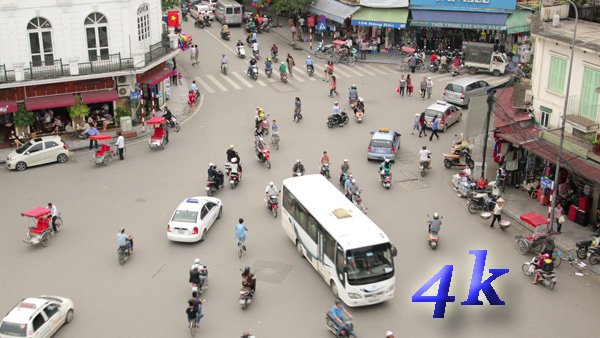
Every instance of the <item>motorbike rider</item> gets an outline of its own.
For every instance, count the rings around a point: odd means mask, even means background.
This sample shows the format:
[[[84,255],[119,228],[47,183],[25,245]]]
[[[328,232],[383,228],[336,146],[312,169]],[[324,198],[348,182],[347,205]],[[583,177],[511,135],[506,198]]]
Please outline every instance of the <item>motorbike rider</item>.
[[[269,182],[265,190],[265,200],[267,207],[270,207],[270,196],[279,196],[279,192],[277,188],[274,184],[273,182]]]
[[[342,121],[341,108],[339,107],[339,103],[336,101],[333,106],[332,109],[331,116],[334,120],[336,123],[340,123]]]
[[[224,24],[221,29],[221,35],[225,35],[225,34],[229,35],[230,33],[230,32],[229,28],[227,24]]]
[[[350,168],[349,164],[348,159],[344,159],[343,162],[343,164],[341,166],[340,179],[340,183],[342,184],[345,182],[341,181],[345,178],[343,177],[350,174]]]
[[[250,287],[251,291],[251,295],[253,295],[256,289],[256,276],[252,273],[251,272],[251,268],[247,265],[241,275],[242,277],[242,286],[246,287]]]
[[[218,187],[221,188],[223,185],[224,178],[223,178],[222,174],[219,174],[217,167],[214,163],[209,163],[209,167],[207,171],[208,175],[208,181],[212,181],[216,182]]]
[[[253,40],[253,42],[251,46],[254,56],[255,55],[259,54],[259,46],[257,41],[255,40]]]
[[[344,182],[344,192],[346,197],[350,200],[352,200],[353,185],[354,186],[356,182],[356,181],[350,174],[347,179]]]
[[[388,158],[384,158],[384,160],[380,165],[379,169],[380,173],[381,178],[382,177],[386,174],[388,174],[389,175],[391,173],[391,169],[392,165],[390,159]]]
[[[427,169],[430,169],[431,167],[430,165],[431,161],[430,156],[431,152],[428,150],[427,150],[426,146],[422,146],[422,148],[419,152],[419,158],[420,162],[424,162],[427,163]]]
[[[223,68],[223,66],[228,64],[228,57],[224,54],[223,53],[220,61],[221,63],[221,68]]]
[[[350,183],[348,186],[347,191],[350,201],[354,202],[354,196],[358,195],[360,191],[354,178],[352,178],[348,180]]]
[[[305,169],[300,159],[297,159],[296,163],[294,165],[292,171],[293,169],[293,174],[295,174],[298,172],[300,172],[301,175],[304,175]]]
[[[117,232],[117,240],[119,247],[120,248],[124,248],[128,250],[129,250],[129,254],[131,255],[134,253],[133,246],[133,240],[132,236],[125,233],[125,228],[121,228],[119,232],[118,234]]]
[[[238,180],[241,180],[242,172],[242,168],[240,163],[239,162],[238,158],[235,157],[231,159],[230,174],[238,174]]]
[[[238,163],[240,160],[239,155],[235,149],[233,144],[231,144],[226,152],[227,160],[227,162],[232,162],[232,158],[236,158]]]
[[[281,64],[279,68],[280,76],[282,79],[285,75],[286,77],[287,68],[286,64],[284,63],[286,62],[281,62]]]
[[[351,88],[349,90],[349,101],[352,100],[358,100],[358,93],[357,88],[355,84],[352,84]]]
[[[161,116],[164,117],[168,122],[172,122],[172,119],[174,116],[170,110],[165,105],[165,110],[166,112]]]
[[[239,41],[236,43],[236,48],[243,47],[244,45],[242,41],[241,40],[237,40]]]
[[[327,150],[323,151],[323,155],[321,156],[320,161],[321,169],[323,166],[324,165],[329,165],[331,163]]]
[[[434,212],[433,214],[433,218],[428,220],[428,231],[431,232],[435,232],[439,233],[441,229],[442,222],[441,220],[438,212]]]
[[[306,60],[306,62],[307,72],[310,69],[313,73],[314,71],[314,61],[311,57],[310,55],[309,55]]]
[[[277,58],[278,54],[278,47],[275,43],[271,46],[270,51],[273,58]]]
[[[362,97],[359,97],[357,102],[353,109],[355,114],[360,111],[361,112],[364,114],[365,111],[363,99]]]
[[[255,138],[255,147],[258,154],[261,154],[258,156],[263,156],[261,151],[267,147],[262,136],[259,136]]]
[[[330,312],[331,312],[331,316],[338,330],[338,335],[341,335],[341,331],[344,329],[348,329],[344,320],[344,316],[346,316],[350,319],[352,319],[352,315],[346,310],[340,299],[336,299],[335,304],[332,308]]]
[[[252,69],[253,67],[257,67],[257,61],[255,57],[254,56],[250,58],[249,65],[248,72],[247,70],[248,75],[252,75]]]
[[[265,64],[265,71],[270,72],[268,71],[272,71],[272,59],[273,58],[269,57],[267,59],[266,57]]]
[[[554,264],[551,258],[551,255],[547,253],[544,253],[540,259],[539,258],[540,263],[538,263],[537,267],[534,273],[534,276],[532,284],[536,284],[540,281],[544,279],[543,275],[541,274],[553,272],[554,266]]]

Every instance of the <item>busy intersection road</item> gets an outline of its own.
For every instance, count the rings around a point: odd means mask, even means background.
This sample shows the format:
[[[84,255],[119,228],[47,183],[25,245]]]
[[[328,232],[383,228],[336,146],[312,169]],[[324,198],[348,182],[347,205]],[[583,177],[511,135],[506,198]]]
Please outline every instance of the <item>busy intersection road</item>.
[[[280,337],[330,337],[323,320],[335,300],[328,286],[306,261],[300,258],[281,226],[280,218],[274,219],[263,203],[265,186],[272,180],[279,188],[283,179],[290,177],[295,159],[301,159],[310,174],[318,173],[318,161],[324,149],[331,154],[334,184],[342,159],[347,158],[363,194],[369,217],[384,230],[399,251],[395,260],[396,290],[393,301],[362,308],[351,308],[357,333],[362,337],[383,337],[387,329],[395,332],[397,337],[555,337],[589,335],[598,319],[600,287],[593,276],[575,277],[572,267],[564,263],[558,270],[558,283],[554,291],[535,284],[521,272],[521,264],[532,257],[517,254],[513,237],[522,230],[515,226],[504,232],[467,213],[465,200],[456,197],[449,180],[454,171],[443,168],[441,155],[448,150],[453,134],[462,131],[470,113],[465,109],[463,120],[431,142],[410,133],[414,116],[442,96],[442,89],[450,76],[435,74],[433,98],[400,97],[393,91],[401,73],[392,65],[374,64],[337,67],[339,99],[328,98],[328,83],[321,81],[324,60],[317,60],[315,78],[307,78],[303,65],[307,53],[293,50],[275,33],[259,35],[262,55],[258,82],[245,75],[248,61],[237,58],[233,51],[242,29],[232,28],[232,41],[219,40],[219,24],[205,30],[196,30],[189,21],[185,26],[200,48],[200,65],[192,66],[186,51],[178,57],[178,66],[184,74],[184,86],[195,80],[203,95],[200,111],[184,123],[180,133],[171,135],[170,144],[165,151],[149,151],[146,139],[128,143],[125,161],[117,161],[108,167],[97,167],[89,161],[92,152],[76,152],[67,165],[51,164],[16,173],[0,169],[2,226],[0,230],[0,310],[7,311],[21,298],[45,294],[70,297],[75,303],[75,319],[58,333],[57,337],[187,337],[185,311],[190,292],[187,272],[196,256],[209,267],[209,286],[205,293],[204,315],[198,335],[202,337],[238,337],[243,330],[250,330],[257,338]],[[226,149],[233,143],[243,159],[243,179],[235,191],[227,187],[215,195],[223,201],[223,217],[215,223],[204,242],[193,244],[176,243],[166,240],[167,222],[177,204],[186,197],[203,195],[208,163],[215,162],[222,170]],[[467,296],[474,259],[469,250],[488,249],[486,268],[508,268],[511,272],[492,283],[505,306],[489,306],[482,293],[483,306],[460,306]],[[383,127],[395,129],[402,134],[400,150],[392,170],[394,179],[391,190],[385,191],[378,180],[377,163],[365,160],[371,131]],[[22,242],[28,222],[19,213],[51,201],[60,209],[65,227],[46,248],[33,248]],[[432,319],[433,303],[411,303],[411,296],[447,263],[455,265],[450,292],[457,300],[447,305],[446,319]],[[254,157],[253,139],[254,111],[258,105],[280,123],[281,149],[272,151],[272,167],[270,171]],[[366,118],[360,125],[352,118],[346,127],[329,129],[325,122],[335,99],[348,111],[347,88],[355,83],[366,105]],[[290,52],[296,61],[295,75],[287,85],[264,77],[263,61],[272,42],[280,45],[280,58]],[[245,312],[239,308],[240,268],[251,265],[259,277],[255,300]],[[122,267],[117,262],[115,234],[122,226],[135,237],[135,254]],[[427,244],[426,215],[437,211],[444,216],[439,249],[432,251]],[[248,252],[238,260],[233,228],[240,216],[248,223]],[[433,168],[423,180],[418,179],[418,150],[425,144],[432,152]],[[301,97],[304,118],[298,125],[292,121],[294,97]],[[218,72],[221,54],[229,55],[230,71],[226,77]],[[481,78],[498,85],[503,79],[481,74]],[[427,73],[416,73],[415,85]]]

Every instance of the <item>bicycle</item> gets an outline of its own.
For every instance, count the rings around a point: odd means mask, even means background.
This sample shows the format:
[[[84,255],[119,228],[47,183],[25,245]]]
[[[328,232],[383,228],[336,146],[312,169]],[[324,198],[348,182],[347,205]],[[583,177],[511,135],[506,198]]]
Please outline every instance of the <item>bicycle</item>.
[[[567,252],[567,256],[568,257],[564,258],[564,253],[561,249],[556,249],[555,251],[557,256],[562,258],[566,260],[569,264],[577,270],[574,274],[580,273],[586,269],[587,268],[587,264],[579,259],[576,254],[576,250],[575,249],[569,250]]]
[[[53,222],[54,227],[53,227],[51,232],[51,236],[55,236],[56,234],[62,230],[63,222],[61,216],[61,214],[60,211]],[[53,229],[56,228],[56,230]]]
[[[188,324],[188,327],[190,331],[191,336],[193,337],[196,335],[198,327],[198,321],[196,317],[195,319]]]
[[[238,244],[237,242],[238,252],[238,258],[241,258],[243,254],[244,251],[246,251],[245,244],[245,238],[238,238]]]

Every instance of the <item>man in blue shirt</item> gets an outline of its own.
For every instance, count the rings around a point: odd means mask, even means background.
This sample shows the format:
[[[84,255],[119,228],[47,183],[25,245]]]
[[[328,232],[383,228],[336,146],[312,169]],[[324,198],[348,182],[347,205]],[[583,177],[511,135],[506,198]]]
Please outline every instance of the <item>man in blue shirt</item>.
[[[132,237],[125,233],[125,229],[123,227],[118,234],[117,232],[117,240],[119,247],[119,248],[123,247],[129,250],[131,255],[133,252],[133,244]]]
[[[311,56],[308,56],[306,60],[307,71],[310,71],[314,72],[314,67],[313,58],[312,60]]]
[[[352,174],[349,174],[344,182],[344,190],[346,197],[350,200],[352,200],[352,194],[353,186],[355,185],[355,181],[352,176]]]
[[[439,141],[439,136],[437,132],[439,127],[439,120],[437,115],[433,117],[432,124],[432,128],[431,126],[432,131],[430,135],[429,141],[432,141],[434,134]]]
[[[346,310],[341,301],[342,300],[336,299],[335,304],[332,308],[331,310],[332,318],[337,326],[338,330],[338,334],[341,334],[342,329],[346,328],[346,324],[344,320],[344,317],[349,317],[347,318],[352,319],[352,317],[350,313]]]
[[[82,135],[89,137],[91,136],[98,135],[99,133],[98,129],[94,126],[96,125],[91,125],[90,128],[89,128],[82,133]],[[92,147],[93,147],[97,149],[98,148],[98,144],[97,140],[90,139],[89,148],[91,151]]]
[[[238,224],[236,224],[235,229],[235,236],[238,240],[242,242],[243,250],[246,251],[245,241],[246,239],[246,234],[248,230],[247,225],[244,224],[244,222],[243,218],[240,218]]]

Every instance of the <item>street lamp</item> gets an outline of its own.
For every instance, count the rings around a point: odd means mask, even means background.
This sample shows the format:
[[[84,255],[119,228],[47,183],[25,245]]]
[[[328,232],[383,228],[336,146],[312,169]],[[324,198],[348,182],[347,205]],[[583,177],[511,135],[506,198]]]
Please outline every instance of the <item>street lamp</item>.
[[[557,156],[556,167],[554,178],[553,190],[551,199],[550,216],[550,229],[552,229],[555,218],[555,211],[558,188],[558,180],[560,169],[560,164],[563,148],[565,128],[569,94],[570,92],[571,76],[574,56],[578,18],[578,10],[576,5],[570,0],[565,0],[571,5],[572,5],[575,11],[575,22],[571,47],[569,66],[567,77],[566,91],[565,95],[562,115],[560,139]],[[596,88],[597,93],[600,88]]]

